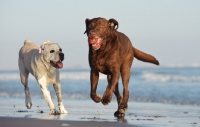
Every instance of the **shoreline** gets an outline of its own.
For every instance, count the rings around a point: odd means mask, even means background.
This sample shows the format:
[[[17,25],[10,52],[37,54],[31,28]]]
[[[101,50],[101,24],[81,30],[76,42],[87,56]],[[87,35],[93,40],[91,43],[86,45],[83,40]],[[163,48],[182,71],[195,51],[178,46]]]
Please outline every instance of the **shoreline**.
[[[120,126],[127,127],[133,127],[132,125],[125,124],[117,122],[109,122],[103,121],[105,122],[91,121],[73,121],[55,120],[44,120],[32,118],[22,118],[4,117],[0,117],[0,126],[3,127],[15,127],[13,126],[28,127],[26,126],[31,127],[59,127],[63,126],[72,127],[92,127],[96,126],[101,127],[122,127]],[[137,126],[133,126],[135,127]]]
[[[181,105],[177,105],[154,103],[149,103],[129,102],[129,107],[124,117],[118,118],[114,116],[114,112],[116,111],[117,107],[117,102],[113,101],[107,106],[104,106],[100,103],[95,103],[91,100],[64,100],[65,107],[69,113],[68,114],[54,115],[49,115],[49,110],[47,105],[44,99],[32,99],[33,105],[31,109],[27,109],[24,102],[24,99],[15,99],[11,98],[3,99],[0,98],[1,103],[0,106],[0,121],[5,120],[5,121],[14,120],[12,121],[19,120],[25,121],[30,118],[30,124],[34,121],[39,121],[38,125],[48,122],[46,120],[57,122],[57,120],[59,124],[63,122],[72,122],[71,126],[76,124],[74,123],[86,124],[90,127],[93,123],[96,126],[101,126],[108,127],[106,126],[109,122],[113,126],[122,125],[126,127],[131,126],[138,126],[157,127],[166,126],[170,127],[179,126],[184,127],[195,126],[199,126],[200,122],[200,112],[198,106]],[[53,99],[53,101],[56,105],[56,99]],[[1,122],[0,126],[3,125]]]

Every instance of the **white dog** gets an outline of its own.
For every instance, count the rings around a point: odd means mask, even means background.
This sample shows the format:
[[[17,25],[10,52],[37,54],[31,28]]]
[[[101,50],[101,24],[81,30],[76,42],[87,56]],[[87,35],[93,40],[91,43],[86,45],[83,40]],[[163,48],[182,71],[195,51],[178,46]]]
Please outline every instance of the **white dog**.
[[[50,93],[48,89],[48,84],[53,84],[57,97],[58,101],[58,106],[61,114],[62,113],[68,113],[65,109],[63,104],[61,92],[61,85],[59,77],[59,68],[63,67],[64,53],[63,55],[62,50],[57,43],[51,43],[48,41],[44,43],[41,47],[33,43],[28,40],[25,40],[24,45],[20,50],[19,53],[19,58],[18,62],[20,73],[20,75],[21,81],[24,86],[25,94],[26,98],[25,99],[26,106],[29,110],[30,109],[32,105],[29,89],[28,84],[28,76],[30,72],[36,79],[41,88],[41,90],[48,105],[50,109],[50,114],[57,114],[59,113],[56,109],[51,99]]]

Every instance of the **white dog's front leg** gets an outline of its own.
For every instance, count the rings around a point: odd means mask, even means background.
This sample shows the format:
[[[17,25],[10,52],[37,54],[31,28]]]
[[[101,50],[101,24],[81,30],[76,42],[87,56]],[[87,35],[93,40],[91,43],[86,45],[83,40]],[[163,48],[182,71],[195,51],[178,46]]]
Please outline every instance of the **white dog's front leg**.
[[[57,111],[51,99],[50,92],[47,87],[41,87],[41,89],[43,93],[45,99],[47,103],[50,108],[50,113],[51,115],[55,115],[59,114],[59,111]]]
[[[41,89],[43,93],[43,95],[50,109],[50,114],[57,114],[58,110],[57,112],[56,109],[51,99],[50,92],[47,88],[43,87],[41,87]]]
[[[61,84],[59,83],[55,83],[57,84],[53,84],[55,92],[56,92],[58,102],[58,106],[60,111],[60,113],[65,114],[69,112],[64,108],[64,107],[62,99],[61,90]]]
[[[65,108],[63,104],[63,102],[58,102],[58,106],[60,111],[60,113],[65,114],[69,113],[68,112]]]
[[[39,80],[38,81],[39,85],[40,83],[41,90],[46,101],[50,109],[50,114],[59,114],[59,113],[56,109],[51,99],[50,91],[48,89],[48,85],[46,81],[46,78],[44,77]]]

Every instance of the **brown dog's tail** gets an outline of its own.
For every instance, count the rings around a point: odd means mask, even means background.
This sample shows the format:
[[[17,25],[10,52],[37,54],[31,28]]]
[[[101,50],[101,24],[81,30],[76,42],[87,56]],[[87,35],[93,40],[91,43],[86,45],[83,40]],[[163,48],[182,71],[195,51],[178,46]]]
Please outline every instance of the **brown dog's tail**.
[[[159,65],[159,62],[156,58],[149,54],[147,54],[133,47],[134,55],[135,58],[144,62],[147,62],[152,63],[158,65]]]

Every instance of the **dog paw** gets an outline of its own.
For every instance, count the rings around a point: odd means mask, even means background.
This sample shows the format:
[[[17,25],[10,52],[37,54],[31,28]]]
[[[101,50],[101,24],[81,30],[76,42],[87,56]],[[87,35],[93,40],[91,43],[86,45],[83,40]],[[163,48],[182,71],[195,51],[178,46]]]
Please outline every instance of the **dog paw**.
[[[101,101],[103,105],[107,105],[111,102],[112,96],[112,94],[107,94],[109,93],[105,94],[104,95]]]
[[[101,96],[98,94],[93,95],[95,94],[91,95],[92,100],[97,103],[101,102]]]
[[[125,116],[125,111],[121,110],[119,112],[119,110],[115,112],[114,115],[114,116],[118,117],[122,117]]]
[[[125,116],[125,112],[126,112],[128,106],[126,105],[128,104],[121,103],[118,108],[118,112],[117,110],[114,114],[114,116],[120,117],[123,116]]]
[[[61,114],[67,114],[69,112],[62,106],[60,106],[59,109]]]
[[[50,113],[48,114],[53,115],[60,115],[60,112],[55,109],[50,109]]]
[[[65,110],[60,110],[60,113],[63,114],[68,114],[68,111],[64,109]]]
[[[29,101],[27,104],[26,102],[26,107],[29,109],[31,109],[32,105],[31,101],[30,103]]]

